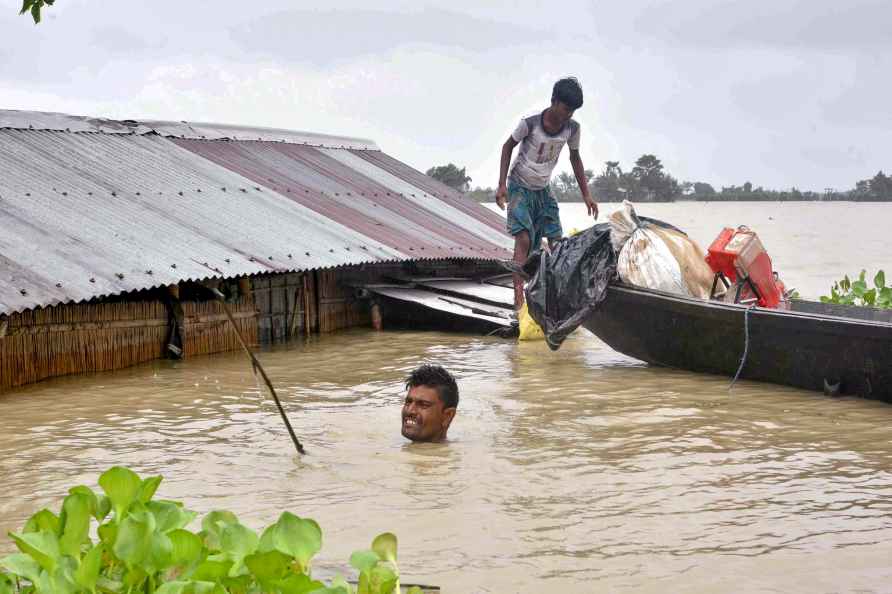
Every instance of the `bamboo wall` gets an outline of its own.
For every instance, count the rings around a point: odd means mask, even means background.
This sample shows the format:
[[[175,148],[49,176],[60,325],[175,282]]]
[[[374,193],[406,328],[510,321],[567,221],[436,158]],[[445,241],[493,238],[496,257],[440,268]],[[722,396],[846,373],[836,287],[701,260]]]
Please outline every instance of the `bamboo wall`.
[[[166,356],[166,345],[169,333],[169,311],[160,299],[146,299],[144,293],[141,300],[130,300],[121,295],[116,302],[68,304],[42,308],[0,317],[0,391],[60,375],[118,369]],[[470,276],[495,273],[492,263],[458,260],[351,266],[325,270],[257,276],[241,281],[238,301],[228,304],[243,336],[250,344],[279,342],[316,332],[327,333],[350,327],[371,325],[370,301],[356,299],[356,287],[369,283],[387,282],[412,276]],[[193,301],[205,289],[200,290],[181,302],[183,313],[183,356],[188,357],[238,349],[239,344],[218,301]]]
[[[0,324],[0,391],[51,377],[75,373],[113,370],[164,357],[169,330],[168,310],[160,300],[89,304],[67,304],[31,310],[11,315]],[[184,356],[207,354],[240,348],[219,302],[183,302]],[[248,342],[257,343],[257,327],[253,300],[249,297],[229,306]]]
[[[349,271],[335,269],[318,271],[317,275],[318,305],[319,303],[318,318],[319,322],[318,329],[319,333],[327,333],[350,327],[361,326],[369,326],[371,322],[370,309],[367,302],[356,300],[354,296],[355,291],[353,287],[342,282]]]
[[[182,302],[184,313],[184,357],[241,349],[236,333],[232,329],[221,304],[215,301],[197,302]],[[248,344],[256,344],[258,340],[258,323],[253,298],[247,296],[236,302],[227,304],[239,328],[239,331]]]
[[[61,305],[27,311],[9,316],[5,334],[0,340],[0,390],[65,374],[116,369],[162,357],[168,330],[168,316],[166,307],[159,301]]]

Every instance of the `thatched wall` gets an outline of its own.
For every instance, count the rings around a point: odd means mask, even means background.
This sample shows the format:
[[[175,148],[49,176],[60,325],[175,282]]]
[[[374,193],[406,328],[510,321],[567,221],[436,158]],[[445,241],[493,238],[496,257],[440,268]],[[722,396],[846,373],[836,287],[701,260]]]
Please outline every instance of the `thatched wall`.
[[[201,285],[185,283],[179,287],[116,297],[113,302],[66,304],[37,309],[0,317],[0,391],[60,375],[118,369],[167,356],[171,330],[171,317],[178,317],[170,307],[171,299],[182,307],[182,356],[187,357],[238,349],[239,344],[222,308]],[[222,281],[221,285],[234,299],[229,305],[242,334],[250,344],[279,342],[317,332],[326,333],[345,328],[371,325],[369,301],[356,298],[356,287],[369,283],[390,282],[397,278],[424,276],[478,276],[497,272],[492,262],[456,260],[444,261],[362,265],[296,273],[274,274]]]
[[[159,300],[68,304],[30,310],[3,318],[0,322],[0,390],[22,385],[61,375],[119,369],[165,356],[169,327],[168,308]],[[184,356],[206,354],[239,348],[238,342],[218,302],[183,302]],[[244,336],[253,343],[257,340],[256,314],[252,299],[248,297],[230,305]]]

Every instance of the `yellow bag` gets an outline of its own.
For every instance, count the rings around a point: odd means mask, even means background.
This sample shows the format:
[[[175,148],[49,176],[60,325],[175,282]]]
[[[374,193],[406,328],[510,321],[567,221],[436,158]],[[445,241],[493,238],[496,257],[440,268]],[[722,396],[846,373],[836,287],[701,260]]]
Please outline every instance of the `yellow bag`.
[[[544,333],[541,328],[529,314],[526,301],[525,300],[518,314],[519,330],[518,340],[524,341],[535,340],[544,340]]]

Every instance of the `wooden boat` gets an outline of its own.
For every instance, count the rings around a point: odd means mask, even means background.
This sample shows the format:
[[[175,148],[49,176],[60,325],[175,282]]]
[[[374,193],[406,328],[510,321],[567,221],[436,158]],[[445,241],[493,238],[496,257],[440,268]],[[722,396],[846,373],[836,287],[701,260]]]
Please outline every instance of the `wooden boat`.
[[[748,335],[747,355],[739,377],[815,390],[892,401],[892,311],[806,301],[793,301],[791,310],[768,309],[693,298],[619,284],[611,284],[599,308],[588,317],[583,325],[617,351],[652,364],[694,371],[734,376],[740,365]]]

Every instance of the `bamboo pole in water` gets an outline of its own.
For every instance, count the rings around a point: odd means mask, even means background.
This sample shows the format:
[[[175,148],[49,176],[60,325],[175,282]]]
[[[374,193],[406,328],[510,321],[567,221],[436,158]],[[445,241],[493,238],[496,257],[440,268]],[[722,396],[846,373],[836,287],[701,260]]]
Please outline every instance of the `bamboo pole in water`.
[[[306,453],[296,435],[272,384],[264,369],[261,365],[252,351],[242,337],[240,330],[225,301],[224,295],[217,288],[211,288],[210,290],[218,300],[234,329],[237,338],[241,346],[251,360],[253,369],[255,373],[259,372],[263,379],[273,398],[298,453],[302,455]]]

